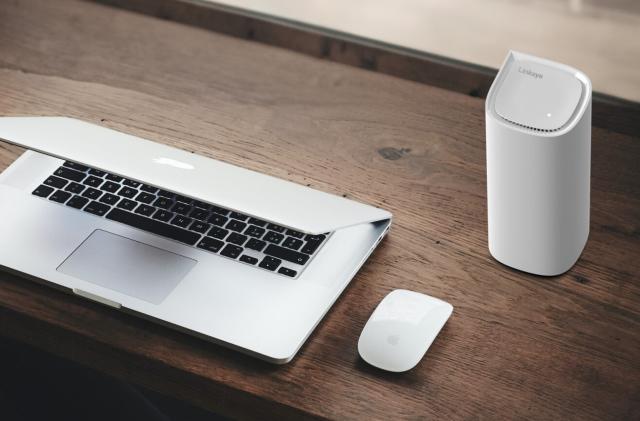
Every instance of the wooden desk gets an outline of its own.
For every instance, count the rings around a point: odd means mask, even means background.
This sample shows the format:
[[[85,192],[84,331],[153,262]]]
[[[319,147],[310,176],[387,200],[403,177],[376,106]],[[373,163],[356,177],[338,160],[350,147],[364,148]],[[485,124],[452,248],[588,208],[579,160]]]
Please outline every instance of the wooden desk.
[[[302,418],[364,419],[477,418],[502,419],[639,419],[640,413],[640,139],[635,105],[610,115],[595,107],[593,138],[591,236],[581,259],[571,271],[554,279],[530,276],[499,265],[488,254],[486,236],[483,100],[473,96],[317,58],[303,54],[89,2],[39,0],[4,2],[0,11],[0,115],[58,114],[77,117],[392,210],[396,220],[391,233],[363,268],[291,364],[274,366],[5,273],[0,273],[0,333],[124,379],[235,418],[265,419]],[[410,372],[395,376],[370,367],[357,356],[356,344],[361,328],[381,298],[395,287],[421,291],[450,301],[456,310],[423,361]],[[15,149],[0,149],[3,166],[16,156]],[[607,126],[607,120],[632,115],[624,125]]]

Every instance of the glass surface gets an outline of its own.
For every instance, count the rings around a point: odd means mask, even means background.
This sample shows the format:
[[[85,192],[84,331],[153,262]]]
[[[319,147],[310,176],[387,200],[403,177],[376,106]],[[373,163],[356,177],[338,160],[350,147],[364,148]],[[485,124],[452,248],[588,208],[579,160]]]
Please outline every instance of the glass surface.
[[[498,69],[510,48],[570,65],[586,73],[592,81],[594,90],[640,102],[640,2],[636,0],[483,0],[348,0],[215,0],[219,4],[224,4],[271,16],[426,52],[432,53]]]

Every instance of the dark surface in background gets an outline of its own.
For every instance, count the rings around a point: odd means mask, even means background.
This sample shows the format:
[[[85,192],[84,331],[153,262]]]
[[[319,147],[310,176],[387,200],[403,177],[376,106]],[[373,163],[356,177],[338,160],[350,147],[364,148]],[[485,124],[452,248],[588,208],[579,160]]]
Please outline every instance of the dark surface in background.
[[[51,355],[5,338],[0,338],[0,371],[2,375],[0,385],[0,417],[3,421],[82,420],[100,421],[105,420],[167,421],[180,420],[202,421],[207,420],[222,421],[224,418],[148,390],[131,385],[69,361]]]

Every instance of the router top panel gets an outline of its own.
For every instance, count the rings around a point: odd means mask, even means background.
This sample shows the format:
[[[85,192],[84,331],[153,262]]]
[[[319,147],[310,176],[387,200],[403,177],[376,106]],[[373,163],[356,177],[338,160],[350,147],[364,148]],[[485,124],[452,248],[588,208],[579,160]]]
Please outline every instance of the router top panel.
[[[580,116],[591,85],[585,75],[573,68],[520,53],[512,52],[504,64],[497,77],[498,81],[490,101],[496,114],[506,121],[524,128],[542,132],[555,132],[571,124],[574,119]]]

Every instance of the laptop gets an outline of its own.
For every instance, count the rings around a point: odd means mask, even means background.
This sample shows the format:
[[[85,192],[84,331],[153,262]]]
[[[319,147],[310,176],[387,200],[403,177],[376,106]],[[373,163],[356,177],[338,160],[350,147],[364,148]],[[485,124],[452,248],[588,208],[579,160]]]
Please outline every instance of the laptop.
[[[79,120],[62,117],[1,117],[0,140],[28,149],[0,175],[0,267],[78,296],[136,315],[280,365],[290,361],[390,228],[392,216],[388,211]]]

